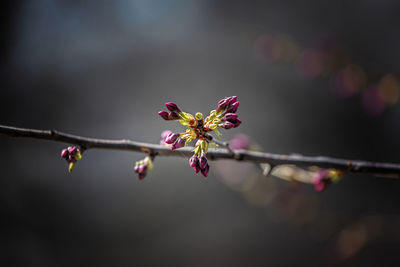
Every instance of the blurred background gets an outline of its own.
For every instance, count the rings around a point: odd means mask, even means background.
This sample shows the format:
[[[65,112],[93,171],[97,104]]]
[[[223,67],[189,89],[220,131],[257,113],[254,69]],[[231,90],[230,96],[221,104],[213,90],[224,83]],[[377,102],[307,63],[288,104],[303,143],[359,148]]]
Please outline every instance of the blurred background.
[[[239,128],[223,132],[223,140],[229,140],[239,133],[245,134],[264,151],[276,153],[296,153],[378,161],[399,162],[400,135],[399,79],[400,57],[399,17],[400,5],[398,1],[251,1],[122,1],[74,1],[29,0],[25,1],[3,1],[1,21],[0,104],[0,124],[39,129],[54,129],[84,136],[115,139],[125,138],[158,144],[163,129],[182,130],[177,123],[164,121],[156,115],[166,101],[173,101],[186,111],[208,113],[225,96],[237,95],[240,102],[239,115],[243,122]],[[353,266],[399,266],[400,236],[400,181],[365,175],[346,174],[340,182],[318,194],[312,186],[264,176],[260,168],[249,163],[213,162],[208,179],[195,174],[184,158],[156,158],[154,168],[142,182],[133,171],[134,162],[143,158],[144,154],[120,151],[88,150],[70,175],[67,170],[67,163],[58,156],[64,144],[30,139],[14,139],[0,135],[0,210],[2,215],[0,262],[2,266],[320,266],[332,265]]]

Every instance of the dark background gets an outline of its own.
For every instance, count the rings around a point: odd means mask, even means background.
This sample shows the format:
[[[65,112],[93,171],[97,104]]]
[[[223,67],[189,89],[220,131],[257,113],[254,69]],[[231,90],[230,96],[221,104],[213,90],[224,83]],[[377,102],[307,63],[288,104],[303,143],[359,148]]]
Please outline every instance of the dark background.
[[[391,88],[392,104],[382,107],[374,94],[367,102],[368,92],[388,74],[397,77],[400,64],[399,1],[255,1],[250,3],[246,1],[32,1],[3,1],[1,21],[0,124],[41,129],[55,129],[85,136],[134,140],[157,143],[164,129],[180,130],[176,123],[163,121],[156,115],[166,101],[173,101],[186,111],[208,113],[224,96],[237,95],[240,102],[239,115],[244,124],[223,134],[225,140],[237,133],[245,133],[265,151],[277,153],[298,153],[380,161],[399,162],[400,109],[397,102],[399,87]],[[400,234],[399,181],[366,175],[348,175],[323,193],[316,193],[311,185],[292,184],[273,177],[265,177],[255,168],[244,177],[250,183],[239,189],[220,179],[214,163],[207,180],[194,173],[183,158],[156,158],[155,166],[144,181],[139,181],[133,171],[134,162],[143,158],[143,154],[117,151],[89,150],[70,175],[67,171],[67,163],[58,156],[64,144],[30,139],[16,139],[0,136],[0,209],[1,215],[0,262],[2,266],[253,266],[317,266],[339,264],[345,266],[399,266]],[[341,52],[332,56],[335,60],[329,71],[303,76],[309,65],[299,63],[302,56],[318,51],[320,38],[329,38]],[[338,73],[350,63],[363,70],[365,84],[347,98],[337,94],[332,83]],[[284,60],[261,53],[258,41],[264,37],[289,39],[297,49],[297,56]]]

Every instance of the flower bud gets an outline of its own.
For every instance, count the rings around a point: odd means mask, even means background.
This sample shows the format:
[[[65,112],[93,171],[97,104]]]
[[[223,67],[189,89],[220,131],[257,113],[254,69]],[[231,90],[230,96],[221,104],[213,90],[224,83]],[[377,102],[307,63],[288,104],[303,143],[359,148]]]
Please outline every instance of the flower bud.
[[[195,115],[196,120],[203,120],[203,114],[199,112],[198,111]]]
[[[74,162],[70,162],[68,169],[69,172],[72,172],[73,168],[74,170],[75,164]]]
[[[138,168],[138,173],[141,174],[146,174],[147,172],[147,165],[145,164],[140,164]]]
[[[205,155],[206,154],[202,154],[199,160],[199,163],[200,169],[204,169],[208,163],[207,159]]]
[[[228,121],[232,122],[236,120],[238,116],[236,113],[226,113],[224,117],[220,120],[223,121]]]
[[[176,150],[174,149],[180,148],[185,146],[185,139],[184,139],[180,137],[178,137],[174,144],[171,146],[171,150]]]
[[[231,104],[230,104],[227,110],[227,113],[236,113],[237,110],[239,106],[239,102],[235,102]]]
[[[234,128],[238,127],[242,122],[240,119],[236,119],[234,123]]]
[[[209,168],[210,168],[208,164],[202,169],[201,170],[202,175],[206,178],[208,176]]]
[[[177,113],[181,112],[181,111],[175,103],[171,102],[167,102],[166,104],[165,102],[165,107],[166,105],[167,109],[173,112],[179,112]]]
[[[76,146],[72,146],[68,147],[68,150],[69,154],[73,154],[72,155],[76,154],[77,150],[78,150]]]
[[[197,156],[198,155],[194,155],[189,159],[189,163],[190,167],[194,167],[193,168],[197,166],[199,162],[199,160]]]
[[[63,149],[61,153],[61,157],[64,158],[66,158],[68,155],[68,149]]]
[[[176,112],[169,112],[168,116],[168,120],[177,120],[181,118],[179,114]]]
[[[229,104],[232,104],[236,102],[237,100],[237,96],[232,96],[228,98],[229,100]]]
[[[234,127],[235,125],[234,123],[230,122],[226,121],[228,122],[225,122],[219,125],[223,128],[226,129],[230,129]]]
[[[165,143],[169,144],[173,144],[177,139],[179,136],[180,135],[176,133],[172,133],[172,131],[165,139]]]
[[[158,114],[160,116],[165,120],[169,120],[169,113],[166,111],[159,111]]]
[[[223,99],[218,102],[217,112],[220,111],[221,111],[225,110],[228,106],[229,104],[229,100],[226,98]]]
[[[314,188],[317,192],[321,192],[325,190],[327,186],[331,183],[331,179],[328,176],[328,171],[326,170],[321,170],[314,176],[313,180]]]
[[[74,155],[70,155],[67,157],[67,161],[71,163],[76,161],[74,157],[72,156]]]

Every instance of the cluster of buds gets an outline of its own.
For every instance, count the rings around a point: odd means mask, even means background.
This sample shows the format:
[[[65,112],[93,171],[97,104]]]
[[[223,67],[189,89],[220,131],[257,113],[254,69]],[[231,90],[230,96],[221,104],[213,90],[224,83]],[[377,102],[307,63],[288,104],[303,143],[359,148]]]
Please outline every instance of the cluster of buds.
[[[153,158],[150,156],[148,156],[143,159],[144,160],[137,161],[135,165],[134,170],[138,175],[139,180],[143,180],[147,174],[147,172],[152,170],[153,166]]]
[[[203,140],[199,139],[196,143],[194,151],[194,155],[189,159],[189,164],[194,170],[196,174],[200,171],[204,177],[208,177],[209,167],[210,169],[206,155],[208,148],[208,143],[207,141],[203,139]]]
[[[68,170],[71,172],[75,166],[75,163],[82,158],[81,151],[75,146],[70,146],[67,148],[63,149],[61,153],[61,157],[66,159],[66,160],[69,164]]]
[[[194,155],[190,158],[189,163],[196,173],[201,172],[206,178],[209,170],[209,165],[206,156],[207,151],[210,140],[208,133],[214,131],[218,138],[220,136],[219,127],[226,129],[236,128],[242,123],[236,112],[239,106],[239,102],[237,100],[237,96],[230,96],[219,101],[216,110],[212,110],[209,115],[204,119],[203,114],[199,112],[194,115],[182,111],[175,103],[167,102],[165,105],[168,111],[161,111],[157,113],[165,120],[176,120],[186,127],[186,131],[182,133],[174,133],[170,131],[164,131],[162,134],[161,144],[169,145],[173,151],[174,150],[183,147],[193,140],[197,140],[194,151],[193,149]]]
[[[343,173],[342,171],[334,169],[323,169],[316,173],[313,178],[314,189],[318,192],[322,192],[323,191],[333,182],[338,182],[341,177]]]

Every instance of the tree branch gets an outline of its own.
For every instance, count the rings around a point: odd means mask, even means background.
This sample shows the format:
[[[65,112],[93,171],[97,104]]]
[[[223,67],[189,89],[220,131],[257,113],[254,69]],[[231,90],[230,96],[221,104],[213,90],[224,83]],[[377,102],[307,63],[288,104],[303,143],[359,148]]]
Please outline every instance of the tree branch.
[[[286,155],[252,151],[246,150],[234,150],[216,149],[210,150],[207,154],[208,158],[212,160],[223,159],[229,159],[241,161],[248,161],[258,163],[268,163],[274,166],[288,164],[304,167],[316,166],[323,168],[332,168],[345,171],[357,173],[365,173],[400,178],[400,164],[371,162],[358,160],[351,160],[320,156],[313,157],[298,155]],[[24,137],[49,140],[81,146],[84,149],[106,149],[123,150],[143,152],[157,156],[167,156],[190,157],[192,154],[193,147],[186,147],[172,151],[167,147],[159,145],[133,141],[125,139],[121,140],[114,140],[91,138],[74,135],[53,130],[40,130],[19,128],[0,125],[0,134],[12,137]]]

